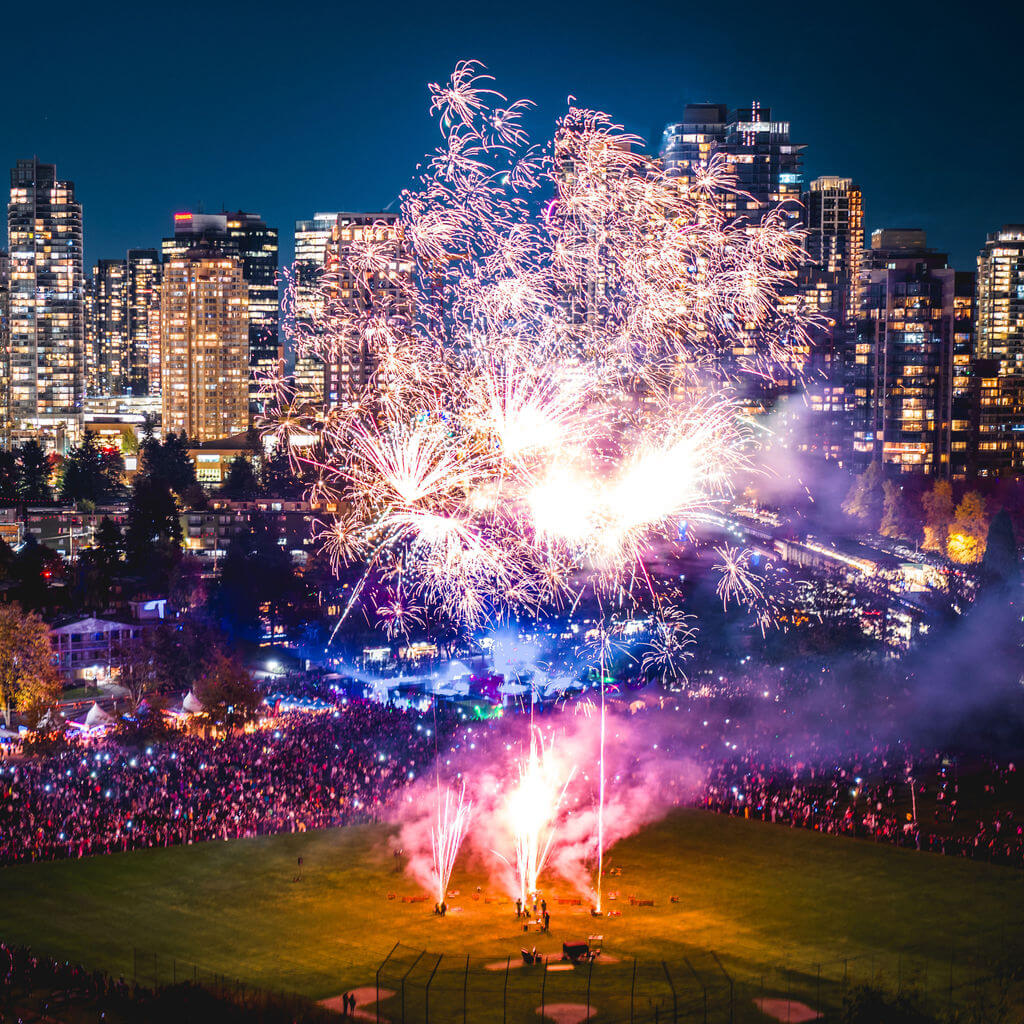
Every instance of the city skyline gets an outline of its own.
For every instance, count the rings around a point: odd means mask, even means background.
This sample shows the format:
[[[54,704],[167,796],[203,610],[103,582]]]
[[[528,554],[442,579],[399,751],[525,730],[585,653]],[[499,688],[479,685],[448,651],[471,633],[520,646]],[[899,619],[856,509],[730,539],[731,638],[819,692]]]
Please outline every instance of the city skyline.
[[[1022,144],[1009,129],[1015,117],[1011,46],[1020,12],[1008,11],[999,35],[969,22],[950,32],[942,3],[898,11],[877,7],[852,20],[841,12],[763,16],[750,4],[736,5],[730,24],[749,23],[756,32],[726,32],[714,12],[649,5],[642,20],[607,4],[585,13],[575,4],[552,11],[524,4],[485,25],[456,8],[426,22],[410,8],[397,10],[384,33],[361,11],[287,11],[258,6],[246,20],[232,3],[204,11],[201,26],[189,33],[157,13],[143,21],[124,10],[98,14],[59,4],[70,30],[54,41],[53,63],[60,71],[38,87],[31,102],[9,108],[0,156],[8,166],[35,153],[75,182],[84,207],[85,261],[122,257],[127,248],[156,245],[174,212],[186,210],[256,209],[282,232],[282,262],[291,262],[291,225],[324,209],[386,209],[408,183],[423,153],[436,142],[436,126],[419,117],[426,81],[442,79],[456,59],[476,56],[489,65],[509,92],[538,99],[532,122],[546,126],[563,111],[570,91],[587,105],[607,109],[656,149],[663,125],[679,119],[685,103],[722,102],[734,109],[758,101],[792,124],[794,137],[807,144],[804,182],[824,174],[851,177],[863,188],[866,227],[920,226],[958,269],[970,269],[989,232],[1024,219],[1013,187]],[[101,91],[165,58],[189,72],[171,95],[119,87],[127,131],[115,136],[102,130],[97,107],[73,83],[88,73]],[[347,36],[369,32],[369,43],[343,60],[310,60],[314,41],[342,28]],[[875,38],[880,28],[889,39],[912,38],[938,73],[926,80],[919,64],[893,60]],[[953,160],[936,158],[936,147],[953,144],[959,131],[987,138],[985,151]],[[974,62],[957,57],[984,51],[987,73],[982,101]],[[256,76],[249,58],[257,45],[269,49],[272,57]],[[134,163],[147,168],[143,175],[111,175],[110,168]],[[14,53],[14,74],[31,69]],[[218,104],[198,102],[215,93]],[[256,132],[235,127],[255,122]]]

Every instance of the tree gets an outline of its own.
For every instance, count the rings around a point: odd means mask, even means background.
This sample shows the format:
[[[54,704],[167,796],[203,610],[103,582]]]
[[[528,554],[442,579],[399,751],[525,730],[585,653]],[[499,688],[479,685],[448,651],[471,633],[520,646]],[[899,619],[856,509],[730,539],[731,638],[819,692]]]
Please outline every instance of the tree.
[[[961,564],[975,564],[980,562],[985,553],[985,548],[988,531],[988,520],[985,507],[985,500],[979,492],[973,490],[965,493],[956,510],[949,532],[947,543],[947,554],[952,560]]]
[[[12,713],[16,711],[32,713],[37,719],[59,699],[61,684],[54,663],[54,658],[48,626],[37,614],[23,611],[17,603],[0,605],[0,707],[6,728],[10,727]]]
[[[221,488],[221,494],[225,497],[237,500],[243,500],[250,499],[256,496],[258,489],[258,482],[250,461],[239,453],[231,462],[227,476]]]
[[[60,492],[61,500],[67,502],[101,504],[110,500],[120,488],[124,467],[123,459],[120,453],[110,449],[101,449],[96,441],[96,434],[86,429],[81,445],[72,448],[64,464]]]
[[[127,690],[132,709],[137,709],[144,699],[158,691],[162,680],[159,652],[150,633],[143,633],[140,637],[123,641],[114,651],[113,662],[119,669],[119,684]]]
[[[911,540],[915,539],[919,532],[916,526],[916,518],[912,513],[910,500],[903,487],[895,482],[886,480],[883,485],[883,510],[879,533],[883,536]]]
[[[180,497],[191,486],[196,484],[195,467],[188,454],[188,441],[184,430],[180,434],[168,433],[162,442],[154,435],[152,424],[147,422],[144,426],[144,432],[140,448],[141,454],[142,475],[151,481],[162,483]]]
[[[124,542],[126,562],[130,571],[148,580],[155,586],[166,587],[169,574],[180,556],[182,533],[178,509],[169,485],[164,481],[143,476],[136,478],[128,508]]]
[[[842,506],[842,511],[852,518],[859,520],[863,527],[870,530],[877,529],[881,518],[883,501],[884,468],[880,462],[872,462],[863,473],[856,477]]]
[[[249,528],[232,539],[222,564],[220,578],[211,598],[211,609],[221,627],[230,636],[258,642],[261,632],[261,609],[266,608],[272,627],[302,599],[303,587],[294,572],[289,553],[277,543],[277,535],[258,517]]]
[[[932,489],[922,496],[922,504],[925,517],[923,546],[926,551],[945,552],[949,530],[953,517],[953,509],[952,486],[948,480],[936,480]]]
[[[9,502],[15,501],[20,497],[21,477],[21,471],[16,452],[4,450],[0,450],[0,501]]]
[[[1014,583],[1020,580],[1020,557],[1011,517],[1006,509],[1002,509],[991,521],[988,531],[982,567],[986,576],[991,580],[1002,583]]]
[[[214,721],[228,725],[240,724],[253,717],[261,702],[261,697],[251,676],[235,658],[216,648],[206,660],[204,670],[195,685],[194,692],[206,712]]]
[[[11,569],[11,574],[17,585],[18,597],[22,604],[33,609],[42,608],[52,603],[53,595],[50,588],[53,584],[64,580],[66,568],[62,559],[55,551],[39,543],[31,534],[16,554]]]
[[[28,440],[18,450],[18,462],[20,469],[19,496],[22,500],[48,502],[52,500],[52,490],[50,486],[51,466],[45,451],[36,440]]]
[[[114,581],[123,569],[124,542],[120,528],[110,518],[105,516],[97,529],[93,546],[82,550],[78,559],[78,582],[83,606],[98,611],[109,606]]]
[[[278,444],[264,461],[261,473],[261,483],[263,492],[270,496],[285,498],[295,498],[301,495],[304,486],[294,472],[286,447]]]

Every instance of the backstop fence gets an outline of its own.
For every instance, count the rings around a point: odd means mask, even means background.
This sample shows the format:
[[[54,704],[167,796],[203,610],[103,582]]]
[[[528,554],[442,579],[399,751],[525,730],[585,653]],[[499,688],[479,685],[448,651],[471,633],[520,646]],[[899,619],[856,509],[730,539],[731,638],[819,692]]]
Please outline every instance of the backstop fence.
[[[605,948],[595,959],[573,964],[554,955],[532,965],[522,956],[495,959],[425,951],[397,944],[376,972],[376,1020],[393,1024],[518,1024],[525,1021],[591,1020],[605,1024],[742,1024],[746,1021],[835,1019],[849,993],[864,985],[893,997],[904,996],[936,1015],[969,1007],[976,1010],[993,997],[993,987],[1010,978],[1020,961],[1014,954],[999,962],[968,950],[951,950],[948,959],[909,955],[886,958],[866,954],[801,965],[780,965],[752,974],[748,967],[728,963],[710,950],[668,960],[643,959]]]

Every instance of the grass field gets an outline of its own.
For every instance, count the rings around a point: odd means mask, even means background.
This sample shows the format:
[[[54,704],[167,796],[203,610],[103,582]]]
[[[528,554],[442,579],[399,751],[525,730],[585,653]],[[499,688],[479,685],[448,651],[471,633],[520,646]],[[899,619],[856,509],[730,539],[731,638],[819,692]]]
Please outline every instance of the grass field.
[[[558,956],[562,941],[601,932],[613,963],[600,964],[588,979],[601,1020],[630,1019],[617,996],[638,958],[641,1005],[667,1007],[674,987],[694,996],[694,978],[734,979],[747,1005],[755,992],[781,993],[782,987],[825,1006],[841,975],[923,988],[934,995],[963,984],[1006,951],[1024,916],[1024,872],[693,811],[679,813],[616,846],[606,863],[623,869],[605,888],[620,891],[621,917],[593,921],[583,910],[556,904],[569,890],[553,883],[547,893],[553,934],[524,938],[507,897],[490,903],[470,897],[476,886],[495,898],[484,877],[458,872],[452,881],[457,911],[440,921],[430,913],[431,904],[403,904],[400,895],[418,892],[413,881],[395,873],[385,828],[365,827],[129,853],[80,861],[17,865],[0,870],[0,937],[130,977],[138,970],[152,975],[154,954],[163,980],[188,975],[193,963],[252,984],[321,999],[358,985],[373,985],[377,968],[395,944],[445,955],[431,990],[431,1019],[444,1020],[442,1007],[451,1003],[451,1019],[462,1020],[466,953],[480,1006],[468,1019],[515,1019],[500,1005],[506,971],[488,971],[527,944]],[[422,972],[438,958],[409,956],[393,960],[380,984],[392,988],[408,966],[410,991],[423,989]],[[583,969],[552,977],[548,1001],[564,990],[567,1001],[582,1001]],[[524,1004],[535,999],[536,974],[520,966],[512,983]],[[627,893],[656,900],[653,908],[629,907]],[[295,880],[298,856],[304,859],[301,882]],[[400,1017],[393,999],[388,1016]],[[719,955],[720,970],[705,951]]]

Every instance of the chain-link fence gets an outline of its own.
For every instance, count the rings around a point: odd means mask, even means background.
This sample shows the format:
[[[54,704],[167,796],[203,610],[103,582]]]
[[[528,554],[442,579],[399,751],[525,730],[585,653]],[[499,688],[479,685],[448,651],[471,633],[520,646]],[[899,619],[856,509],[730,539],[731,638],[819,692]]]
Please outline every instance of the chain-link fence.
[[[974,950],[950,950],[949,957],[898,955],[894,958],[866,954],[807,964],[782,964],[753,973],[748,965],[726,961],[710,950],[664,961],[636,958],[608,949],[577,962],[556,956],[542,957],[533,964],[525,954],[497,960],[424,951],[397,944],[376,972],[376,1019],[394,1024],[463,1024],[571,1019],[609,1024],[661,1024],[689,1022],[741,1024],[746,1021],[836,1019],[850,993],[865,986],[894,997],[905,996],[936,1017],[983,1005],[993,986],[1011,976],[1021,960],[1009,950],[1000,961]]]

